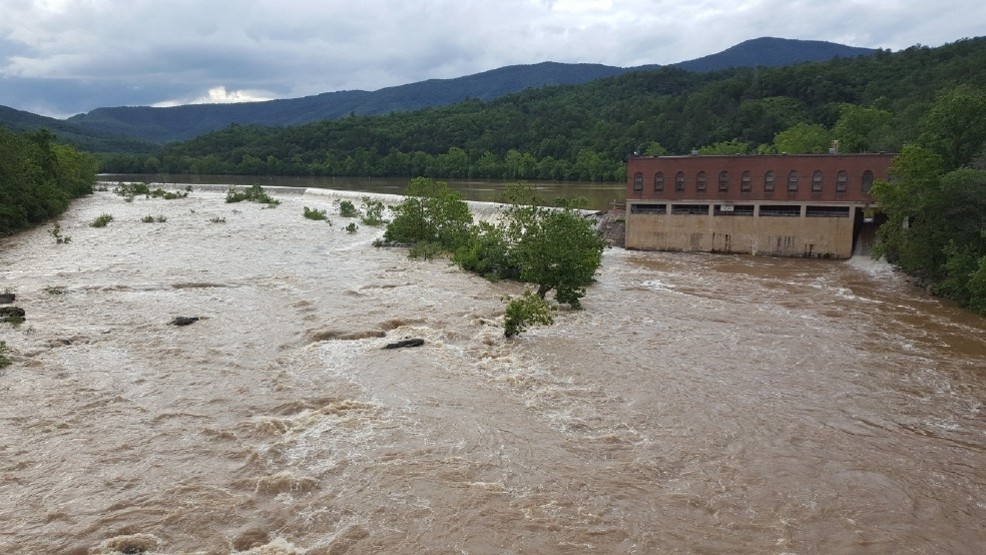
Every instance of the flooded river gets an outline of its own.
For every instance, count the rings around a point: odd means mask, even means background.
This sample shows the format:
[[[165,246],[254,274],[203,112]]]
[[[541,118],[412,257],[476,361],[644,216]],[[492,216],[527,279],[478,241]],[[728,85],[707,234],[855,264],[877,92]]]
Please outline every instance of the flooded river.
[[[503,296],[522,291],[520,284],[488,282],[439,261],[410,261],[404,251],[370,246],[383,230],[365,226],[350,234],[333,203],[339,191],[275,192],[282,205],[225,204],[222,192],[195,191],[186,200],[124,199],[106,191],[78,201],[60,221],[69,244],[56,244],[45,227],[0,240],[0,290],[14,291],[28,321],[0,327],[14,363],[0,372],[0,553],[251,553],[258,554],[399,553],[981,553],[986,543],[986,321],[917,290],[883,264],[864,259],[829,261],[607,250],[597,284],[590,288],[582,312],[560,311],[554,324],[506,341],[502,334]],[[328,210],[332,225],[302,218],[303,206]],[[386,343],[409,337],[425,339],[422,347],[386,350]],[[104,212],[115,219],[103,229],[88,224]],[[199,317],[191,326],[169,325],[176,316]],[[166,222],[140,223],[149,214]]]

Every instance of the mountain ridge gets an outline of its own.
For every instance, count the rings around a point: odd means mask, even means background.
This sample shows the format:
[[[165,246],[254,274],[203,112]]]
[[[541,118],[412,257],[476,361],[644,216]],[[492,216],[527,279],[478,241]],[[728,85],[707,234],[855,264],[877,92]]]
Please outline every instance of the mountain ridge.
[[[164,143],[188,139],[235,124],[276,126],[297,125],[322,120],[338,119],[351,115],[376,115],[442,106],[470,99],[485,101],[530,88],[579,84],[632,72],[652,70],[663,66],[652,64],[625,68],[589,63],[566,63],[547,61],[533,64],[510,65],[474,74],[448,79],[432,79],[370,91],[354,90],[327,92],[303,97],[231,104],[195,104],[170,107],[102,107],[62,120],[37,116],[32,121],[35,128],[43,126],[43,121],[60,122],[51,126],[58,136],[70,138],[72,142],[97,146],[101,143],[118,144],[112,151],[120,151],[119,141],[134,140],[129,150],[138,151],[146,149],[148,143]],[[853,57],[869,55],[877,50],[821,41],[761,37],[742,42],[716,54],[668,65],[695,72],[708,72],[731,68],[752,66],[773,67],[798,63],[829,60],[835,57]],[[0,124],[9,121],[0,110]],[[28,118],[20,115],[21,127]]]

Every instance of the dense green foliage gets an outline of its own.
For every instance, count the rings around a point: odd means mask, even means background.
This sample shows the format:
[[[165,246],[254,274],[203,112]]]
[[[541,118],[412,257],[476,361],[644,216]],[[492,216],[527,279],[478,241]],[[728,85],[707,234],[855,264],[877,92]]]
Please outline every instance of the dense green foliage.
[[[877,253],[885,255],[888,260],[929,286],[935,293],[951,298],[986,316],[986,170],[965,167],[945,172],[941,156],[925,148],[910,145],[894,161],[891,181],[878,181],[872,189],[888,219],[878,230],[880,240]]]
[[[529,327],[535,325],[550,325],[554,323],[551,313],[552,308],[543,297],[538,296],[531,291],[525,290],[520,298],[510,298],[504,314],[504,335],[509,338],[519,334]]]
[[[244,189],[238,189],[235,187],[231,187],[227,190],[226,199],[226,203],[235,203],[244,201],[265,204],[268,208],[273,208],[279,205],[280,201],[275,199],[265,192],[260,185],[255,184]]]
[[[473,220],[467,204],[463,201],[460,193],[448,187],[446,183],[424,178],[414,178],[408,185],[405,191],[406,199],[392,209],[396,215],[387,226],[383,238],[389,242],[409,244],[435,244],[448,251],[454,251],[466,243]]]
[[[54,143],[54,135],[44,130],[25,135],[15,135],[0,126],[0,235],[5,235],[41,223],[62,213],[73,199],[91,193],[95,182],[97,163],[93,157],[77,152],[74,148]]]
[[[441,252],[449,253],[456,265],[490,279],[513,279],[536,285],[536,303],[528,296],[512,301],[506,324],[508,337],[519,332],[529,323],[545,323],[547,293],[553,291],[556,302],[580,309],[586,285],[590,284],[600,265],[605,243],[592,220],[586,219],[573,207],[549,208],[541,206],[529,189],[513,185],[507,191],[509,206],[495,223],[486,221],[473,225],[471,213],[459,194],[444,183],[425,178],[415,178],[408,187],[406,200],[393,208],[396,216],[388,225],[384,235],[386,242],[416,245],[411,255],[429,258]]]
[[[533,89],[487,101],[472,99],[450,106],[372,117],[356,116],[286,128],[236,125],[183,143],[172,144],[153,156],[123,155],[104,160],[106,170],[125,172],[162,171],[168,172],[468,178],[595,180],[623,180],[625,156],[635,151],[683,154],[717,145],[732,151],[813,151],[839,139],[843,151],[898,151],[921,134],[917,121],[929,110],[938,92],[962,86],[986,87],[986,38],[964,40],[937,48],[916,46],[899,52],[879,51],[870,56],[773,68],[740,68],[702,74],[671,67],[631,73],[578,85]],[[775,145],[778,133],[783,137],[797,141]],[[809,137],[798,137],[798,129],[815,132]]]
[[[931,287],[936,293],[956,300],[982,314],[986,314],[986,88],[963,86],[942,92],[919,123],[920,136],[916,144],[906,146],[891,166],[891,180],[875,182],[873,191],[887,220],[879,229],[878,253],[886,255],[887,259]]]

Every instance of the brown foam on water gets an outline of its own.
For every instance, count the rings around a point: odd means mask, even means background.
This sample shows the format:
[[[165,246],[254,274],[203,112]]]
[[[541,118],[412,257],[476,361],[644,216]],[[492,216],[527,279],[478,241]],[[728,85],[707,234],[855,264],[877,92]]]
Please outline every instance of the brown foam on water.
[[[288,471],[283,471],[276,474],[262,477],[257,480],[255,492],[265,494],[294,493],[307,493],[315,490],[318,486],[318,482],[315,478],[307,477],[297,477],[292,473]]]
[[[348,331],[332,330],[310,330],[306,335],[306,343],[314,343],[337,340],[341,340],[346,341],[385,337],[385,331],[379,330]]]
[[[90,555],[97,555],[142,554],[151,552],[159,547],[162,543],[160,538],[151,534],[141,533],[136,534],[117,536],[103,541],[97,546],[89,551]]]
[[[251,548],[246,551],[235,551],[239,555],[305,555],[310,552],[306,549],[300,548],[281,538],[278,538],[268,543]],[[333,551],[330,553],[343,553],[346,551]]]

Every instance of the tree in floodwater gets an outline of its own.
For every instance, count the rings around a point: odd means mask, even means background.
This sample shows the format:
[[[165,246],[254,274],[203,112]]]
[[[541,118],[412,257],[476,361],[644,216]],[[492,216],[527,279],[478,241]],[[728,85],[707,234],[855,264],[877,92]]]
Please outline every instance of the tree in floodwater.
[[[407,188],[408,198],[393,209],[396,215],[386,228],[384,239],[389,242],[433,245],[447,252],[459,267],[493,280],[508,279],[535,284],[536,290],[510,302],[510,313],[505,318],[505,334],[509,337],[531,325],[552,323],[545,300],[548,293],[554,291],[554,301],[578,309],[589,285],[601,264],[602,253],[606,245],[593,220],[585,218],[575,207],[550,208],[539,205],[531,189],[518,186],[507,187],[507,200],[509,205],[496,222],[484,221],[474,225],[467,204],[444,184],[417,177]]]

